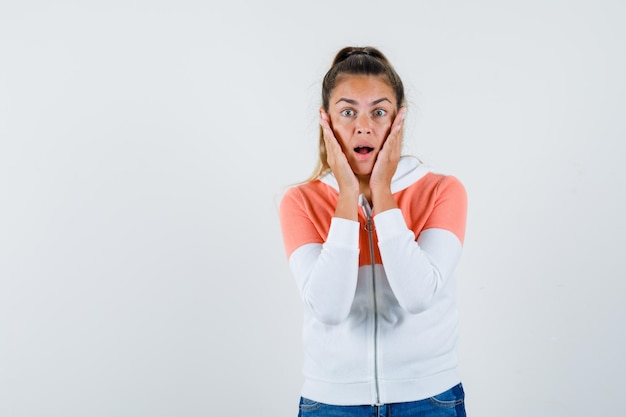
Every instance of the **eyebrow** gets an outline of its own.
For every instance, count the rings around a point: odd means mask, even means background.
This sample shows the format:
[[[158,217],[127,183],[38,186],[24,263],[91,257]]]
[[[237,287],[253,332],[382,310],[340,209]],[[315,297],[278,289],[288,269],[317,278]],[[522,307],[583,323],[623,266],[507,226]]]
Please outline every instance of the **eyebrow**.
[[[342,101],[346,102],[349,104],[356,105],[359,103],[355,100],[351,99],[342,97],[334,104],[337,104]],[[371,106],[378,104],[384,101],[388,101],[391,105],[391,102],[388,98],[384,97],[383,98],[377,99],[370,103]]]

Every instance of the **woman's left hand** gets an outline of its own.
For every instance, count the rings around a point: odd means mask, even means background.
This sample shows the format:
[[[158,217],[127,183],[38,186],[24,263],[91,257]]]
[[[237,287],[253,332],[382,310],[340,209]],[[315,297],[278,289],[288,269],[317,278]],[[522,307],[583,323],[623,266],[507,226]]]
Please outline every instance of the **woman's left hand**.
[[[387,138],[383,146],[376,159],[369,182],[370,188],[373,191],[381,188],[390,189],[391,181],[396,170],[401,155],[403,130],[402,129],[406,113],[406,108],[402,107],[397,114],[395,118]]]

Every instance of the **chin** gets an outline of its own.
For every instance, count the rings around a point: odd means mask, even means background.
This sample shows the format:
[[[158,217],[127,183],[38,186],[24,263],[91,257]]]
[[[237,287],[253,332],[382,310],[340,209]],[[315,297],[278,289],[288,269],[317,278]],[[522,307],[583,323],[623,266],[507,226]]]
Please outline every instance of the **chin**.
[[[367,177],[371,176],[372,171],[371,167],[370,169],[360,169],[356,168],[358,169],[353,169],[354,174],[359,177]]]

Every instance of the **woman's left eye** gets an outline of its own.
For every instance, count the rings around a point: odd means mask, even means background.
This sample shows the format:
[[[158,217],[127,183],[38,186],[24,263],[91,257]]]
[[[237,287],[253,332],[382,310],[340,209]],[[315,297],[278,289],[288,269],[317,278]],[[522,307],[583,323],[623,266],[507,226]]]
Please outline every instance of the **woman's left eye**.
[[[387,114],[386,110],[382,109],[376,109],[378,110],[374,110],[373,114],[376,116],[381,117],[386,115]]]

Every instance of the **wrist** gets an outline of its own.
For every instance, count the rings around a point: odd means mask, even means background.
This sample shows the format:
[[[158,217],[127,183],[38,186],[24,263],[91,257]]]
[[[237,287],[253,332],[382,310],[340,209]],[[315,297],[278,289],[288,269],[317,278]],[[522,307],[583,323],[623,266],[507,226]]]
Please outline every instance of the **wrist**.
[[[390,184],[372,184],[371,183],[370,188],[372,194],[372,198],[383,197],[388,196],[392,196],[391,188]]]
[[[358,189],[355,193],[354,191],[340,190],[338,196],[337,205],[335,209],[335,217],[343,218],[345,219],[357,221],[358,219],[358,204],[359,194]]]
[[[378,188],[372,188],[372,202],[376,213],[380,213],[384,211],[398,207],[396,202],[391,191],[390,187],[382,187]]]
[[[354,199],[358,199],[360,192],[358,185],[356,186],[351,185],[349,186],[343,186],[339,185],[339,187],[338,194],[340,199],[345,199],[349,200]]]

